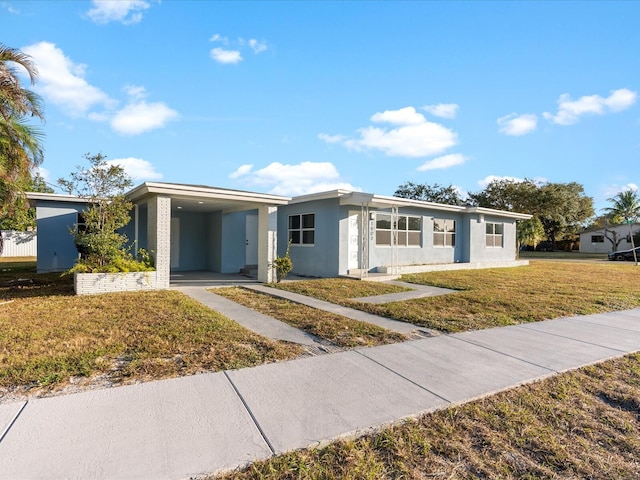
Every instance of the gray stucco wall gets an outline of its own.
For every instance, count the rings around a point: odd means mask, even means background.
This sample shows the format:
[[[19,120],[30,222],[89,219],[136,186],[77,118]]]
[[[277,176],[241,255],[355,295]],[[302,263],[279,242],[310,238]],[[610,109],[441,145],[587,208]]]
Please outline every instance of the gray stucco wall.
[[[207,218],[206,214],[187,212],[173,212],[171,218],[178,218],[180,223],[180,231],[179,240],[172,238],[172,242],[179,241],[179,259],[178,266],[173,266],[172,271],[186,271],[207,270],[207,252],[208,248],[207,241]]]
[[[470,262],[474,263],[483,262],[506,261],[513,261],[516,256],[516,221],[508,218],[485,215],[472,214],[474,215],[469,215],[467,223],[470,233]],[[504,231],[502,247],[486,247],[486,226],[487,222],[502,223]]]
[[[214,212],[207,215],[207,236],[209,248],[207,258],[207,270],[215,272],[221,272],[221,267],[222,231],[222,212]]]
[[[281,257],[285,253],[288,241],[288,215],[315,213],[315,232],[314,245],[291,245],[290,254],[293,264],[293,272],[300,275],[320,277],[333,277],[339,275],[339,232],[341,216],[341,212],[338,199],[330,199],[326,200],[320,200],[278,207],[278,245],[277,252]]]
[[[55,202],[37,202],[36,204],[38,236],[37,259],[37,273],[58,272],[67,270],[73,266],[78,257],[78,252],[75,246],[73,237],[69,229],[74,227],[77,221],[77,213],[85,209],[85,203]]]

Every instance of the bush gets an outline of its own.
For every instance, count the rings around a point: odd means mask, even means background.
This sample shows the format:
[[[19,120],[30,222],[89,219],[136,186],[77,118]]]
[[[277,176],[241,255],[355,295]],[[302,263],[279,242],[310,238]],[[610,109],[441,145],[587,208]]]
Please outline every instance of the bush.
[[[293,264],[290,256],[290,252],[291,240],[288,244],[286,252],[284,257],[277,256],[273,262],[273,267],[276,271],[276,278],[278,284],[283,279],[291,272],[293,268]]]

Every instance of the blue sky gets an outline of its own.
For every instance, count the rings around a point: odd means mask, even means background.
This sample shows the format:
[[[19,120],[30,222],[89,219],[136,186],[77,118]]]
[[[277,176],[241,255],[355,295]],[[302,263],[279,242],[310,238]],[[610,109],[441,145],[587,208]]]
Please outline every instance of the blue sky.
[[[125,0],[119,1],[0,1],[0,42],[33,55],[41,75],[35,89],[44,99],[46,108],[44,173],[49,182],[69,175],[87,152],[101,152],[124,166],[137,183],[147,180],[197,184],[274,193],[290,196],[342,187],[389,195],[403,182],[452,184],[464,191],[478,191],[494,176],[582,183],[599,208],[607,205],[606,199],[624,188],[636,188],[640,181],[640,64],[637,57],[640,50],[640,2],[232,2]]]

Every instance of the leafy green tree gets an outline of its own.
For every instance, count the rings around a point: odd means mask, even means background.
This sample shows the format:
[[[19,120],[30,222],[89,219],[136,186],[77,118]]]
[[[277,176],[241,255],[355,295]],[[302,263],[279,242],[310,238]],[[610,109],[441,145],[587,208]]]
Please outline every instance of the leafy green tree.
[[[89,168],[78,166],[77,171],[71,174],[69,180],[59,179],[57,183],[67,191],[87,200],[89,205],[83,213],[84,224],[77,227],[73,233],[81,257],[77,264],[72,268],[72,272],[121,272],[151,269],[146,255],[142,263],[137,262],[132,256],[126,246],[128,240],[126,236],[118,231],[130,222],[130,212],[133,206],[125,197],[125,191],[134,184],[121,166],[108,164],[105,156],[99,153],[94,156],[88,153],[83,156],[90,164]]]
[[[412,199],[451,205],[463,205],[465,200],[453,185],[446,186],[442,186],[437,183],[432,185],[426,184],[418,184],[411,182],[406,182],[398,187],[394,195],[396,197]]]
[[[0,220],[0,230],[9,230],[24,231],[36,228],[36,213],[35,208],[28,206],[26,197],[20,196],[16,201],[21,204],[17,206],[12,217],[6,216]],[[29,192],[54,193],[54,190],[48,186],[40,175],[37,172],[24,187],[24,191]]]
[[[37,69],[29,56],[15,49],[0,44],[0,218],[13,218],[17,212],[25,210],[28,204],[24,197],[25,187],[30,183],[32,170],[43,161],[42,131],[27,122],[33,116],[43,121],[43,110],[40,97],[22,86],[16,66],[23,68],[29,76],[32,86],[37,78]],[[3,242],[0,234],[0,254],[2,251]]]
[[[585,195],[583,186],[575,182],[565,183],[538,183],[526,178],[524,181],[506,180],[496,180],[488,184],[484,190],[469,195],[472,202],[477,206],[531,214],[539,220],[544,230],[544,235],[552,244],[555,250],[557,240],[564,239],[574,239],[585,222],[594,215],[593,204],[593,199]],[[527,224],[521,224],[525,229]]]
[[[534,216],[530,219],[518,222],[517,226],[516,235],[518,246],[523,245],[529,245],[535,249],[537,245],[545,236],[544,228],[539,218]]]
[[[635,241],[632,229],[632,224],[635,223],[640,215],[640,197],[637,191],[633,190],[626,190],[619,193],[615,196],[606,200],[612,203],[612,207],[608,207],[604,210],[611,215],[613,219],[619,221],[619,223],[629,223],[629,235],[634,251],[634,259],[637,266],[638,261],[635,249]]]

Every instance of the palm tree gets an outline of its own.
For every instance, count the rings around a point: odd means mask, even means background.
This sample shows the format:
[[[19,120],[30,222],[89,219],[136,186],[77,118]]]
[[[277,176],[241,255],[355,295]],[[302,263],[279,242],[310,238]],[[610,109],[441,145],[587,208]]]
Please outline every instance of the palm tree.
[[[0,43],[0,215],[12,217],[17,205],[26,205],[24,198],[24,187],[30,183],[32,170],[43,162],[42,131],[27,122],[27,118],[34,117],[44,120],[41,98],[36,94],[22,86],[16,66],[22,67],[28,75],[32,86],[36,82],[38,72],[30,56]],[[3,242],[0,232],[0,255],[2,252]]]
[[[638,265],[638,261],[636,253],[632,229],[632,224],[635,223],[640,215],[640,197],[637,190],[626,190],[619,193],[613,197],[606,200],[612,202],[612,206],[605,209],[611,215],[613,219],[629,224],[629,233],[631,240],[635,264]]]

